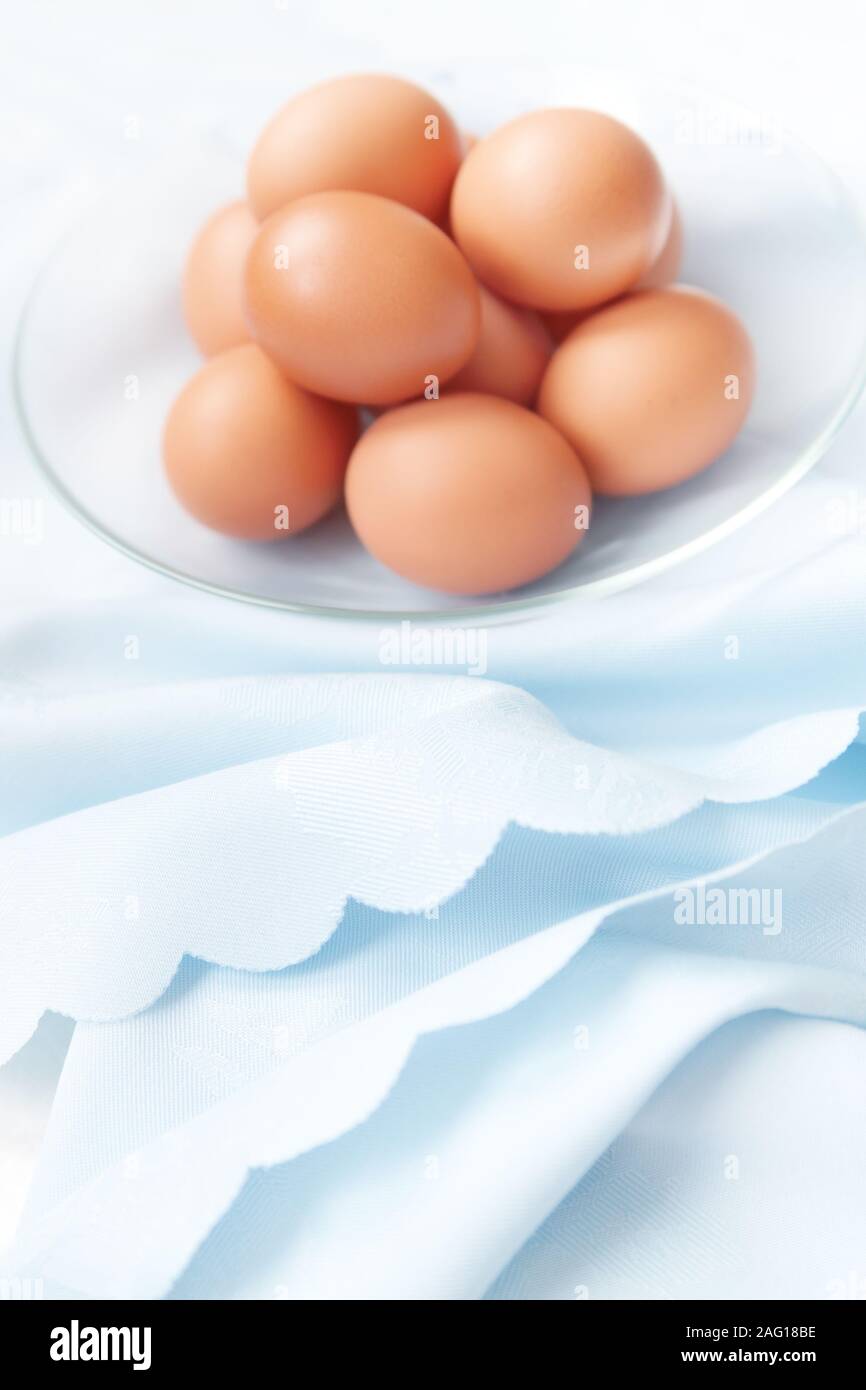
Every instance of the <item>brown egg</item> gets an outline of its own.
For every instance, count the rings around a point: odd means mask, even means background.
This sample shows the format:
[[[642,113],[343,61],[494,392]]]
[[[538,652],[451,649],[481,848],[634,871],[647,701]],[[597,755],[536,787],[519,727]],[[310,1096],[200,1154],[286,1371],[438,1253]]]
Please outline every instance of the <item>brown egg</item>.
[[[463,130],[461,134],[461,160],[465,158],[468,153],[478,142],[478,137]],[[450,196],[449,201],[441,217],[436,219],[437,224],[449,237],[453,238],[450,215]]]
[[[503,297],[534,308],[556,311],[589,309],[629,289],[649,269],[663,247],[670,226],[671,204],[659,165],[647,145],[630,129],[608,116],[593,111],[563,108],[533,112],[510,121],[470,150],[457,173],[451,200],[451,224],[457,241],[481,281]]]
[[[466,364],[448,384],[449,392],[455,390],[492,394],[526,406],[533,400],[550,357],[552,346],[550,339],[537,315],[530,311],[508,304],[481,287],[481,323],[479,339],[474,352]]]
[[[362,542],[378,560],[415,583],[452,593],[478,595],[509,589],[536,579],[563,561],[583,539],[589,515],[590,491],[584,469],[573,450],[559,434],[535,414],[509,401],[476,394],[458,394],[433,401],[415,402],[384,414],[371,426],[353,451],[346,479],[346,500],[350,518]]]
[[[189,252],[183,276],[183,310],[190,333],[202,353],[209,356],[250,340],[243,309],[243,272],[246,256],[259,227],[246,203],[237,200],[217,210],[202,227]]]
[[[328,512],[340,498],[347,459],[357,435],[357,413],[351,408],[315,397],[288,381],[258,347],[249,343],[229,350],[209,360],[185,386],[169,411],[163,439],[164,464],[171,486],[186,510],[206,525],[227,535],[258,540],[276,540],[303,530]]]
[[[248,192],[250,205],[261,220],[295,198],[327,190],[348,190],[377,194],[399,202],[436,221],[446,212],[451,185],[462,156],[461,135],[445,108],[428,91],[393,76],[354,74],[323,82],[291,99],[266,127],[253,150],[248,165]]]
[[[676,281],[683,256],[683,227],[678,207],[673,203],[671,225],[665,244],[655,262],[637,284],[634,289],[660,288]],[[555,343],[561,343],[586,315],[596,310],[591,310],[584,313],[570,311],[541,313],[540,318]]]
[[[576,327],[552,357],[540,389],[537,410],[568,438],[585,464],[594,490],[609,495],[633,495],[659,490],[683,481],[705,468],[729,446],[745,420],[753,394],[754,362],[750,340],[738,318],[718,300],[694,288],[681,287],[635,292],[596,312]]]
[[[666,242],[655,262],[641,278],[635,288],[639,289],[660,288],[676,282],[682,262],[684,247],[683,225],[678,206],[673,201],[671,224]]]
[[[373,405],[389,404],[420,394],[432,378],[443,384],[463,366],[475,348],[480,328],[480,299],[477,283],[457,247],[432,223],[398,203],[362,192],[328,192],[297,200],[264,222],[246,260],[245,292],[247,319],[254,337],[296,382],[310,390],[336,399]]]

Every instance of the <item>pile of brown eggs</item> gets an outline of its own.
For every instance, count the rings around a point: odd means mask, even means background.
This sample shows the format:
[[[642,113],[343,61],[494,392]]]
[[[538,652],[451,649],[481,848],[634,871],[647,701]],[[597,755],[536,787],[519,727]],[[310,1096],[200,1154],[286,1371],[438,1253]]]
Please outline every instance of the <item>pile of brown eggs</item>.
[[[458,594],[489,594],[529,583],[564,561],[587,533],[593,492],[622,497],[670,487],[704,469],[729,446],[748,412],[754,377],[752,349],[740,321],[718,300],[695,288],[675,285],[682,249],[681,222],[655,156],[635,133],[611,117],[586,109],[558,108],[524,114],[478,142],[462,136],[450,115],[430,93],[395,77],[354,75],[326,82],[293,99],[264,130],[248,161],[248,199],[217,210],[191,247],[184,280],[184,307],[191,334],[208,360],[184,388],[170,411],[164,435],[165,466],[178,500],[201,522],[228,535],[265,541],[285,539],[311,526],[344,499],[356,535],[378,561],[418,584]],[[361,433],[362,410],[376,417]]]

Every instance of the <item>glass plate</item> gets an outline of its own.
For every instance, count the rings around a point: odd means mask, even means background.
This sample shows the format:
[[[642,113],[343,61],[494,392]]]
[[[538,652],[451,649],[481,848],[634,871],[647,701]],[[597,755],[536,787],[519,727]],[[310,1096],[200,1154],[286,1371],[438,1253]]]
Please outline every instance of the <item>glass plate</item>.
[[[816,463],[858,397],[866,370],[866,248],[856,207],[839,180],[818,158],[763,117],[723,98],[619,74],[563,66],[502,68],[466,61],[449,70],[403,70],[437,92],[467,130],[480,135],[523,109],[562,104],[594,106],[628,121],[655,147],[679,202],[687,235],[682,279],[720,295],[741,315],[756,345],[759,387],[747,426],[730,451],[701,476],[663,493],[637,499],[599,500],[587,540],[571,559],[537,583],[483,600],[453,598],[420,588],[393,575],[362,551],[342,513],[287,541],[263,546],[222,538],[185,515],[169,491],[160,462],[160,431],[170,402],[198,362],[180,313],[179,281],[187,246],[208,211],[243,188],[243,155],[203,144],[113,189],[85,223],[57,249],[37,280],[22,317],[15,360],[16,393],[25,432],[42,471],[80,519],[128,555],[180,580],[237,599],[288,609],[348,616],[494,615],[565,599],[594,598],[627,588],[704,549],[768,506]]]

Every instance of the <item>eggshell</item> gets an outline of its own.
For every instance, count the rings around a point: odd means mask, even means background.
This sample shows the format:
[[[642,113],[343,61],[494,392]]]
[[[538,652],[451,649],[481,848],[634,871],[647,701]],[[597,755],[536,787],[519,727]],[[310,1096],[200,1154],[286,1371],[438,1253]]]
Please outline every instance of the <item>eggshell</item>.
[[[481,287],[481,323],[478,343],[470,359],[448,384],[448,389],[493,394],[526,406],[533,400],[550,357],[552,348],[551,340],[537,315],[530,311],[508,304]]]
[[[635,292],[598,311],[578,325],[553,355],[538,396],[538,411],[568,438],[583,460],[595,492],[618,496],[646,493],[674,485],[701,471],[726,450],[744,423],[752,398],[755,373],[753,351],[744,326],[728,308],[708,294],[687,286]]]
[[[443,384],[463,366],[475,348],[480,329],[480,296],[476,282],[459,250],[441,230],[415,212],[395,202],[360,192],[328,192],[297,200],[265,221],[249,253],[245,279],[246,313],[253,336],[298,385],[336,399],[374,405],[388,404],[419,395],[431,376]]]
[[[186,262],[183,279],[183,309],[189,331],[203,355],[209,356],[250,340],[243,309],[243,271],[247,254],[259,227],[246,202],[236,201],[217,210],[204,225],[192,245]]]
[[[656,260],[650,268],[641,278],[636,287],[640,289],[651,288],[660,288],[676,282],[680,271],[684,249],[684,233],[681,215],[677,204],[673,201],[671,224],[665,244]]]
[[[673,202],[671,225],[666,242],[655,262],[636,285],[635,289],[660,288],[675,282],[679,273],[684,249],[684,241],[682,220],[677,205]],[[560,344],[587,314],[598,310],[591,310],[584,313],[569,311],[554,313],[548,312],[540,315],[542,322],[555,342]]]
[[[273,541],[303,530],[324,515],[339,500],[348,457],[357,435],[357,411],[313,396],[285,379],[275,365],[253,344],[244,344],[211,358],[184,387],[168,415],[163,442],[164,463],[170,484],[185,509],[209,527],[234,537]]]
[[[471,133],[461,131],[461,161],[478,142],[478,137]],[[442,216],[435,221],[449,237],[453,238],[450,216],[450,196],[449,201]]]
[[[393,76],[354,74],[323,82],[291,99],[268,124],[254,148],[248,164],[248,196],[257,217],[263,219],[295,198],[327,190],[348,190],[377,194],[397,201],[436,221],[446,212],[451,185],[462,156],[462,137],[447,111],[431,94],[409,82]]]
[[[451,203],[451,225],[457,241],[481,281],[501,296],[527,306],[554,311],[589,309],[629,289],[649,269],[664,245],[670,225],[671,203],[658,162],[646,144],[630,129],[607,115],[582,109],[560,108],[539,111],[516,118],[474,146],[465,158],[455,180]]]
[[[346,480],[346,499],[350,518],[362,542],[381,562],[415,583],[452,593],[478,595],[509,589],[536,579],[563,561],[584,538],[579,508],[590,508],[590,491],[584,469],[570,445],[539,416],[509,401],[468,392],[410,404],[382,415],[363,436],[352,454]]]

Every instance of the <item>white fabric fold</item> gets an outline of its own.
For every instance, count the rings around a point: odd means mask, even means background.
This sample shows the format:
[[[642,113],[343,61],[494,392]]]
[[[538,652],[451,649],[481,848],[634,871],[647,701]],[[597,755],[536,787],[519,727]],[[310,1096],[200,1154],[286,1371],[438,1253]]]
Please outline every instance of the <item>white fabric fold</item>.
[[[184,953],[245,969],[277,969],[311,955],[333,933],[349,898],[389,911],[427,911],[465,885],[512,823],[552,832],[595,835],[633,833],[671,822],[706,799],[733,801],[773,796],[801,782],[841,751],[857,733],[857,711],[836,711],[738,742],[732,754],[733,776],[700,777],[594,747],[571,737],[541,704],[523,691],[466,678],[331,677],[321,681],[299,678],[254,691],[273,723],[275,705],[282,725],[300,727],[300,742],[317,732],[320,742],[277,757],[257,759],[86,808],[7,835],[1,842],[0,1057],[8,1056],[28,1037],[46,1008],[86,1020],[118,1017],[149,1005],[168,986]],[[779,742],[800,754],[780,767]]]
[[[866,1106],[840,1104],[840,1097],[862,1097],[866,1052],[866,1030],[824,1021],[765,1013],[742,1019],[720,1030],[686,1059],[517,1254],[485,1296],[496,1300],[720,1299],[765,1301],[769,1293],[782,1300],[862,1300],[866,1295],[866,1209],[862,1200],[862,1177],[866,1161]]]
[[[508,1251],[499,1239],[483,1241],[469,1281],[455,1287],[454,1270],[435,1257],[425,1261],[419,1235],[407,1238],[408,1210],[392,1221],[405,1264],[386,1251],[380,1263],[382,1212],[372,1204],[368,1236],[356,1216],[315,1235],[315,1270],[330,1271],[329,1297],[339,1296],[345,1252],[336,1237],[362,1242],[369,1289],[379,1269],[383,1298],[388,1280],[412,1280],[413,1296],[434,1296],[428,1281],[443,1278],[438,1297],[480,1297],[502,1267],[682,1056],[713,1028],[741,1013],[771,1007],[866,1023],[866,998],[859,940],[853,943],[846,924],[826,935],[825,959],[816,965],[806,926],[814,910],[809,885],[823,886],[822,874],[849,873],[852,895],[862,889],[849,851],[862,838],[866,809],[839,814],[810,840],[709,878],[736,888],[791,882],[795,892],[783,932],[771,935],[754,926],[738,928],[737,943],[749,931],[749,951],[722,954],[712,941],[702,950],[704,928],[680,928],[677,946],[660,944],[652,913],[665,925],[673,918],[670,888],[610,907],[608,926],[568,965],[603,913],[586,914],[506,947],[310,1047],[185,1123],[174,1126],[135,1151],[133,1164],[116,1162],[55,1205],[27,1217],[15,1257],[16,1267],[94,1296],[160,1296],[237,1195],[250,1169],[280,1165],[354,1130],[384,1102],[419,1035],[469,1025],[461,1051],[466,1064],[482,1046],[472,1023],[509,1009],[508,1038],[487,1053],[509,1134],[528,1133],[519,1220],[508,1221]],[[584,1025],[610,1040],[582,1061],[589,1089],[585,1107],[563,1106],[564,1095],[537,1085],[512,1087],[505,1069],[506,1052],[513,1047],[519,1075],[530,1043],[521,1026],[523,999],[530,1018],[540,1021],[545,1070],[553,1064],[550,1049],[574,1084],[574,1029]],[[452,1056],[450,1063],[437,1062],[430,1103],[447,1108],[474,1069]],[[280,1259],[278,1283],[302,1296],[316,1287],[306,1244],[297,1266]],[[372,1169],[387,1173],[389,1146],[376,1145],[364,1190],[394,1192]],[[332,1173],[322,1198],[327,1212],[338,1201],[354,1165],[350,1156],[338,1180]],[[472,1132],[497,1143],[490,1116],[482,1125],[477,1095],[469,1108]],[[532,1106],[543,1102],[548,1130],[540,1134]],[[452,1189],[452,1221],[467,1218]],[[125,1257],[130,1245],[139,1253],[134,1265]],[[411,1125],[400,1129],[411,1146]]]

